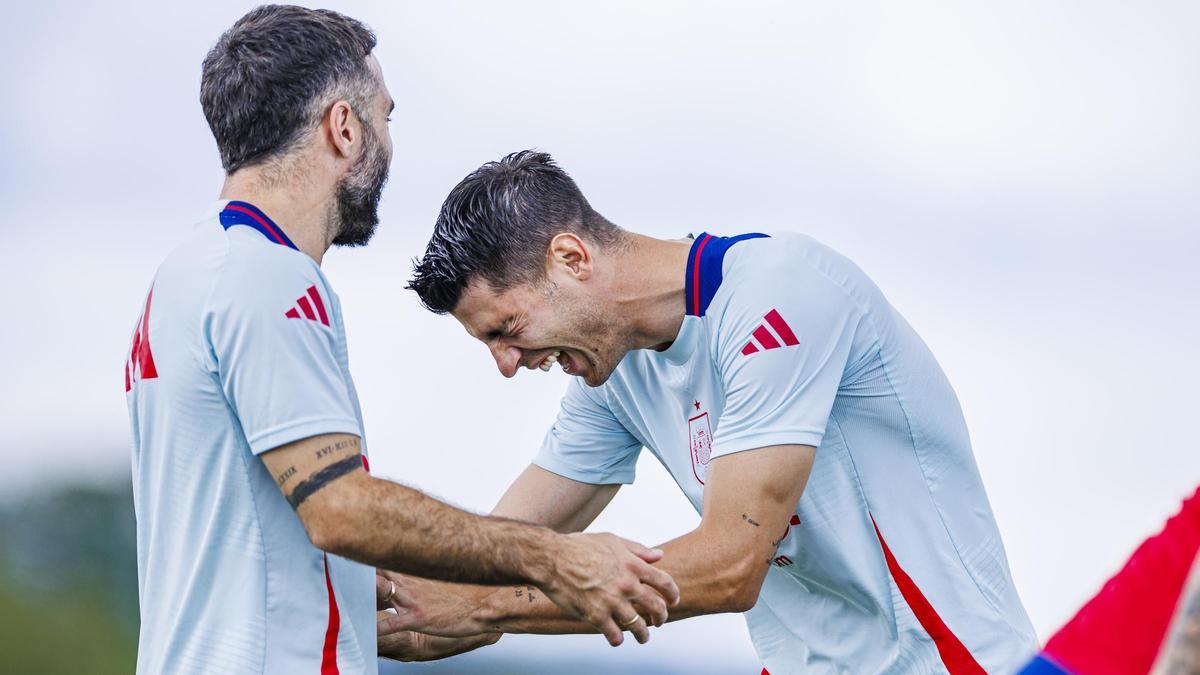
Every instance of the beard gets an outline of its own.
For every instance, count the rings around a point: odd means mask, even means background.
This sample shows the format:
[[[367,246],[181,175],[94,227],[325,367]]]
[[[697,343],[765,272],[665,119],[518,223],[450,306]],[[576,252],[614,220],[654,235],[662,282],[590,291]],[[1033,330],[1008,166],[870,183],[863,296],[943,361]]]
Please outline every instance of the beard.
[[[332,245],[353,247],[367,244],[374,234],[379,221],[378,208],[382,190],[388,179],[390,157],[386,156],[382,147],[369,124],[363,124],[364,151],[359,159],[339,182],[336,195],[336,223],[337,235],[332,241]]]
[[[630,339],[624,330],[625,319],[587,298],[568,297],[555,284],[549,284],[545,291],[548,300],[557,307],[557,314],[566,320],[560,340],[549,340],[566,349],[573,356],[584,359],[587,372],[581,376],[589,387],[597,387],[607,381],[623,358],[630,350]]]

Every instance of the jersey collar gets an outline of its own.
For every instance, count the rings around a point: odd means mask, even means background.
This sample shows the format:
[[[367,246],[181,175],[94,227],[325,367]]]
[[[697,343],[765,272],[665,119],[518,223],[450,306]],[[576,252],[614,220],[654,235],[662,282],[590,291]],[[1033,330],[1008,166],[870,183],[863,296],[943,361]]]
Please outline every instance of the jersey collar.
[[[262,211],[250,203],[239,201],[229,201],[222,210],[219,216],[220,223],[226,230],[236,225],[242,225],[250,227],[258,231],[271,242],[297,250],[299,249],[276,224]]]
[[[687,262],[685,286],[686,314],[690,316],[703,316],[721,284],[723,259],[729,248],[740,241],[769,236],[761,233],[748,233],[731,237],[720,237],[702,233],[694,240]]]

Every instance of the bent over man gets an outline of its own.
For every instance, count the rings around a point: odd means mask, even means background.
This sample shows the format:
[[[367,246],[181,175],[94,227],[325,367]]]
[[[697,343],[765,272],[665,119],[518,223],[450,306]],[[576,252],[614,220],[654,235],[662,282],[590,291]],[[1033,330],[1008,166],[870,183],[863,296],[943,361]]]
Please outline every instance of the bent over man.
[[[663,241],[622,230],[593,210],[571,178],[545,154],[526,151],[486,164],[463,180],[446,199],[426,251],[410,284],[431,311],[452,314],[490,350],[501,372],[510,378],[521,368],[548,370],[556,363],[573,378],[539,453],[498,504],[493,514],[540,523],[564,532],[583,530],[633,476],[643,447],[661,461],[703,518],[698,528],[662,545],[661,564],[679,583],[682,599],[670,619],[720,612],[745,612],[752,639],[770,673],[976,673],[1004,668],[1036,650],[1035,635],[1014,586],[954,391],[928,348],[868,277],[850,261],[805,235],[700,235],[691,241]],[[471,589],[400,577],[399,616],[381,615],[381,629],[451,636],[490,631],[556,633],[591,630],[544,601],[524,602],[514,590]],[[454,643],[395,632],[414,658],[432,658]]]
[[[319,264],[330,245],[365,245],[378,223],[376,209],[392,155],[387,119],[393,107],[372,49],[376,38],[363,24],[335,12],[269,5],[248,13],[223,35],[204,61],[201,101],[227,173],[220,202],[158,269],[137,322],[124,377],[134,441],[133,458],[140,603],[138,673],[376,673],[376,566],[447,580],[531,584],[619,644],[623,628],[646,640],[646,620],[659,624],[678,591],[667,574],[649,565],[662,554],[610,536],[562,536],[542,527],[464,513],[409,488],[370,476],[361,413],[349,369],[343,312]]]

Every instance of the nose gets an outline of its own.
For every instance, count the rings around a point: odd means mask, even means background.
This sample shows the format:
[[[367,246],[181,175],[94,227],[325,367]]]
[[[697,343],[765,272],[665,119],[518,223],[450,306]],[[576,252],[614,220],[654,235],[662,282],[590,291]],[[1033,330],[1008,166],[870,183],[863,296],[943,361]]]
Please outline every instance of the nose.
[[[521,352],[518,348],[504,345],[498,342],[495,342],[488,346],[490,350],[499,370],[504,377],[509,378],[514,377],[520,365]]]

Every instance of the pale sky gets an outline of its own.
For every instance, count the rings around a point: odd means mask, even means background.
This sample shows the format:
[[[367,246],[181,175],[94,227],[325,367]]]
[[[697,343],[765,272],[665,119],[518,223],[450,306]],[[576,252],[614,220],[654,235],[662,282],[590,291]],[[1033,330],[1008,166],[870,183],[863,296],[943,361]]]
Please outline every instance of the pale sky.
[[[1200,482],[1195,433],[1200,333],[1200,42],[1200,5],[1185,2],[939,3],[606,2],[599,6],[546,2],[398,3],[330,3],[378,32],[378,55],[397,105],[392,131],[396,149],[378,237],[368,249],[332,252],[324,266],[345,307],[354,376],[362,399],[374,471],[485,512],[534,453],[554,413],[567,376],[526,372],[509,382],[453,319],[429,315],[403,286],[447,192],[468,170],[510,151],[533,146],[553,153],[603,214],[628,229],[667,238],[691,232],[802,231],[856,260],[928,342],[957,389],[1021,596],[1042,638],[1047,637]],[[217,195],[222,172],[198,103],[199,65],[208,47],[251,3],[49,2],[16,5],[0,31],[3,89],[0,111],[0,243],[13,281],[5,298],[2,492],[18,496],[51,483],[128,472],[128,434],[122,371],[129,335],[154,269]],[[685,533],[699,520],[664,470],[645,452],[637,484],[624,490],[596,525],[651,544]],[[657,632],[648,647],[623,646],[620,657],[720,663],[751,673],[757,663],[740,617],[691,620]],[[612,657],[599,637],[505,639],[496,649],[568,650]]]

